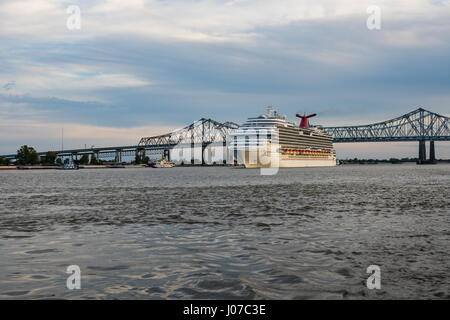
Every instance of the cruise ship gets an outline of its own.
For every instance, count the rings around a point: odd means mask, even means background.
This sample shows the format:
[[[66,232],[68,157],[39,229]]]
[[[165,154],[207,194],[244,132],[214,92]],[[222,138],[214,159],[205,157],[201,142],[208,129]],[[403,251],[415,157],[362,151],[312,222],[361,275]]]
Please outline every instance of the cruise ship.
[[[333,145],[333,137],[322,130],[320,126],[310,126],[308,119],[316,115],[295,115],[301,119],[300,125],[287,121],[286,116],[282,116],[276,111],[269,107],[267,113],[258,117],[249,118],[246,122],[231,134],[229,138],[229,151],[234,152],[234,159],[237,159],[237,163],[242,164],[247,168],[255,168],[276,167],[280,168],[297,167],[321,167],[336,166],[336,155]]]

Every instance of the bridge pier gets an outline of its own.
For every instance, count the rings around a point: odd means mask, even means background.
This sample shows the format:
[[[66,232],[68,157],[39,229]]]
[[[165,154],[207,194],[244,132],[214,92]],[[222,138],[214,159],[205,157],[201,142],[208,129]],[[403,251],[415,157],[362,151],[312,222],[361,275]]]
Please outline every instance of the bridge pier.
[[[208,153],[207,156],[208,164],[211,164],[212,162],[213,151],[212,149],[208,149],[209,143],[202,143],[202,146],[201,165],[204,166],[207,164],[205,158],[205,151],[209,152]]]
[[[118,164],[122,163],[122,150],[120,149],[118,149],[116,150],[115,163]]]
[[[194,165],[195,161],[195,145],[193,132],[191,132],[191,149],[190,147],[191,151],[191,165]]]
[[[434,141],[432,140],[430,141],[429,160],[427,160],[426,149],[425,140],[420,140],[419,143],[419,157],[417,163],[418,164],[436,164],[435,147]]]
[[[419,143],[419,151],[418,164],[424,164],[426,161],[426,149],[425,140],[420,140]]]
[[[434,141],[430,141],[430,161],[431,163],[435,163],[436,162],[435,149]]]
[[[223,142],[222,154],[224,155],[223,161],[223,165],[226,165],[227,161],[227,152],[228,154],[227,150],[228,151],[226,147],[227,146],[226,143],[226,139],[224,139]]]
[[[205,144],[203,143],[202,142],[201,153],[201,165],[204,166],[205,164],[205,160],[204,155],[206,148]]]
[[[163,156],[166,160],[171,161],[170,155],[170,151],[169,149],[165,149],[164,151],[164,155]]]

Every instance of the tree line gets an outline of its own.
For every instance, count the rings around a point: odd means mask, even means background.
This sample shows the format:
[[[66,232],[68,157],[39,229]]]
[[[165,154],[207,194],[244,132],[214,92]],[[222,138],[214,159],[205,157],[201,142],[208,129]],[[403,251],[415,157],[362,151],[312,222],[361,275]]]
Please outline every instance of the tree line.
[[[48,151],[45,156],[40,157],[34,148],[26,145],[24,145],[17,151],[16,160],[14,164],[17,165],[39,165],[37,164],[46,165],[62,165],[62,160],[58,158],[56,154],[52,151]],[[0,165],[7,166],[13,164],[11,160],[4,158],[0,158]]]
[[[57,154],[51,151],[48,151],[45,156],[39,156],[36,150],[32,147],[25,145],[24,144],[17,152],[15,165],[39,165],[48,166],[61,165],[63,164],[61,158],[58,158]],[[78,160],[74,160],[74,163],[78,165],[101,165],[105,163],[97,158],[93,153],[89,158],[89,154],[85,154]],[[131,163],[136,164],[147,164],[150,160],[148,156],[136,154],[135,160]],[[0,166],[8,166],[13,164],[11,160],[4,158],[0,158]]]

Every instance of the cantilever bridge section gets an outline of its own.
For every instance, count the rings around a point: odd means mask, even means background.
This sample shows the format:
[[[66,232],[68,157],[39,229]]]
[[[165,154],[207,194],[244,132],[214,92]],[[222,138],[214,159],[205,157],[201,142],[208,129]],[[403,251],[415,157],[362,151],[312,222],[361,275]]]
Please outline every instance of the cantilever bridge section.
[[[426,153],[425,142],[430,140],[430,160],[427,162],[435,162],[435,152],[434,141],[450,141],[450,118],[418,107],[418,109],[396,118],[387,121],[366,125],[335,127],[323,127],[325,131],[334,137],[334,143],[374,142],[386,142],[415,141],[419,141],[419,163],[426,163]]]
[[[211,119],[203,118],[188,126],[174,131],[168,134],[150,137],[145,137],[140,140],[139,145],[142,149],[155,149],[164,151],[164,157],[170,159],[170,153],[175,147],[179,150],[191,148],[190,163],[194,165],[195,159],[195,149],[201,146],[201,163],[205,165],[204,152],[208,146],[219,146],[225,148],[226,146],[228,136],[231,131],[240,127],[236,123],[230,122],[221,123]],[[226,163],[226,159],[222,159],[224,165]]]
[[[211,119],[203,118],[197,121],[196,121],[190,125],[167,134],[156,136],[142,138],[139,143],[139,146],[147,148],[172,148],[182,143],[206,144],[205,145],[217,142],[226,142],[227,136],[230,130],[238,129],[238,125],[232,122],[221,123]]]

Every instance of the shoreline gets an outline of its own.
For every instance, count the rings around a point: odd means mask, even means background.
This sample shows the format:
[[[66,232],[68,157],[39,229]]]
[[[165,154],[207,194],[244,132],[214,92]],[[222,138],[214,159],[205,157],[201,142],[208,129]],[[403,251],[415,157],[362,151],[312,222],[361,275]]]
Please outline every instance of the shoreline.
[[[416,165],[420,166],[425,165],[435,165],[450,164],[450,162],[446,161],[439,161],[433,164],[429,163],[423,164],[417,164],[413,162],[397,162],[393,163],[389,162],[367,163],[341,163],[336,166],[360,166],[371,165],[369,166],[378,165]],[[127,169],[148,168],[152,168],[145,165],[80,165],[77,169]],[[0,171],[25,170],[62,170],[62,166],[0,166]],[[240,167],[235,165],[225,165],[221,164],[211,165],[192,164],[186,165],[177,165],[174,167]]]

